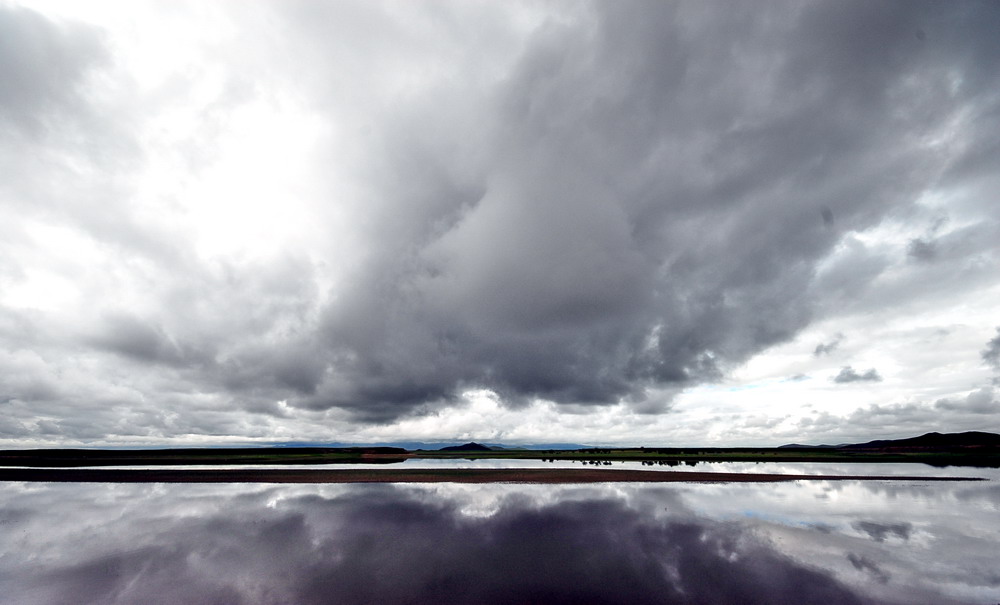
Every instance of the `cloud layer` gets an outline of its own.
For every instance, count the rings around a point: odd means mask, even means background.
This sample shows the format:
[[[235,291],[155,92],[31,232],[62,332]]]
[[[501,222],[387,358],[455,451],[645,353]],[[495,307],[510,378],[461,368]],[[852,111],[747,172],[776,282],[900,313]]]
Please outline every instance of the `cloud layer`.
[[[284,418],[385,424],[461,405],[466,392],[487,389],[507,407],[526,408],[541,400],[574,411],[617,405],[645,413],[669,410],[683,389],[724,381],[745,363],[825,321],[844,320],[814,351],[814,362],[841,365],[835,383],[881,381],[875,369],[857,373],[835,355],[848,344],[869,343],[850,322],[888,306],[901,315],[946,309],[946,293],[995,289],[998,224],[994,165],[1000,128],[995,3],[775,3],[733,7],[694,2],[532,5],[250,3],[247,8],[185,6],[169,14],[138,4],[131,23],[113,15],[91,16],[91,24],[4,4],[0,11],[0,121],[5,179],[0,186],[0,400],[9,408],[0,430],[5,438],[218,435],[263,436]]]
[[[850,366],[845,366],[840,371],[832,380],[836,383],[848,383],[862,381],[867,381],[880,382],[882,378],[876,369],[872,368],[860,373],[856,371]]]

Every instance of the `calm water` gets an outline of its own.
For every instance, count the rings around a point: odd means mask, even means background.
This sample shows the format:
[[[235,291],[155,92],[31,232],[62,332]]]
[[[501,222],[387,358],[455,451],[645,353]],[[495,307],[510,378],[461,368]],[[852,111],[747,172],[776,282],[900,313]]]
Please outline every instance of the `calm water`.
[[[957,474],[988,476],[992,481],[971,483],[849,481],[776,484],[599,484],[572,486],[516,485],[234,485],[2,483],[0,489],[0,602],[18,604],[124,603],[312,604],[321,603],[972,603],[1000,603],[1000,477],[995,469],[959,469]],[[878,474],[915,474],[908,466],[876,465]],[[800,465],[750,465],[762,471],[805,471]],[[954,469],[923,468],[923,474],[951,474]],[[839,465],[842,474],[860,473],[862,467]]]
[[[597,468],[682,472],[778,473],[817,475],[847,475],[981,477],[1000,480],[1000,469],[974,469],[967,467],[934,467],[920,463],[887,464],[883,463],[814,463],[699,462],[694,464],[681,464],[672,467],[667,465],[645,465],[640,461],[615,461],[610,466],[602,465]],[[117,466],[99,465],[91,468],[116,469],[178,469],[185,470],[208,469],[333,469],[337,468],[366,469],[477,468],[596,468],[589,463],[569,460],[545,461],[541,460],[467,459],[427,459],[413,458],[401,462],[370,464],[361,463],[339,464],[295,464],[289,465],[271,464],[199,465],[139,465]]]

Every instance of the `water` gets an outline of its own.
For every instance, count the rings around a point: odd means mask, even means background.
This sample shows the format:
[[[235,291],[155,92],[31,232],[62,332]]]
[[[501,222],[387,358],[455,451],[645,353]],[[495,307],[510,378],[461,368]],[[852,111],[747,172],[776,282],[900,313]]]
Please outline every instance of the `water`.
[[[96,484],[0,483],[0,602],[18,604],[107,603],[345,604],[358,603],[966,603],[1000,603],[1000,478],[995,469],[965,469],[958,474],[992,477],[985,482],[937,483],[917,481],[803,481],[775,484],[404,485]],[[874,465],[878,474],[914,475],[907,465]],[[758,472],[802,472],[798,465],[761,465]],[[817,472],[854,475],[862,470],[855,464]],[[953,471],[924,467],[926,476]]]
[[[616,461],[608,465],[595,466],[585,461],[574,460],[500,459],[428,458],[411,458],[399,462],[385,463],[264,464],[162,465],[99,465],[90,467],[80,466],[75,468],[126,469],[170,469],[187,470],[210,469],[267,469],[304,470],[309,469],[326,470],[342,468],[349,469],[386,469],[487,468],[589,468],[642,470],[671,472],[781,473],[785,474],[832,475],[978,477],[1000,479],[1000,469],[963,467],[959,466],[935,467],[920,463],[859,463],[795,462],[783,463],[763,462],[712,462],[682,463],[675,466],[661,465],[645,465],[640,461]],[[30,468],[10,466],[5,468]]]

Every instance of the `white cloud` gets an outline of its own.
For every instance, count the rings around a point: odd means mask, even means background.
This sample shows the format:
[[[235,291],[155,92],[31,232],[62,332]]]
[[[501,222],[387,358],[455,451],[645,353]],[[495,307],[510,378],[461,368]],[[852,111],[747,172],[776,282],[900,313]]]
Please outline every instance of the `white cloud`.
[[[992,112],[996,54],[989,16],[950,15],[951,7],[901,6],[891,19],[872,7],[815,6],[790,12],[780,2],[725,12],[709,5],[284,3],[209,4],[40,1],[0,7],[0,26],[11,33],[0,71],[21,84],[0,92],[0,160],[11,176],[0,184],[0,397],[7,419],[0,437],[10,443],[466,438],[530,442],[771,444],[835,433],[858,439],[881,436],[871,418],[888,414],[908,430],[950,430],[987,408],[977,397],[993,378],[981,353],[994,334],[1000,221],[992,196],[998,182],[990,160],[1000,124]],[[871,25],[850,47],[828,29],[853,20]],[[30,30],[32,47],[48,54],[12,54]]]

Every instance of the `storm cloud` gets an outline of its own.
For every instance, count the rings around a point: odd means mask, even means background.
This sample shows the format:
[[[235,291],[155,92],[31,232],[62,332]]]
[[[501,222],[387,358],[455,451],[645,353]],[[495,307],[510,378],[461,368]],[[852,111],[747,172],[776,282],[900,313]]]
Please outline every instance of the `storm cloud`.
[[[109,15],[88,25],[11,5],[0,6],[0,79],[0,155],[9,178],[0,183],[0,395],[10,421],[0,426],[6,439],[61,434],[87,440],[110,436],[271,435],[278,419],[296,418],[309,427],[333,418],[360,426],[399,422],[463,405],[465,393],[490,391],[506,409],[525,409],[539,401],[569,410],[667,411],[678,392],[726,380],[751,360],[835,317],[853,318],[913,299],[916,311],[944,307],[951,292],[989,287],[998,226],[995,206],[980,194],[995,183],[1000,8],[989,2],[777,2],[732,6],[687,2],[385,5],[378,3],[251,2],[240,12],[223,6],[157,15],[157,28],[126,27]],[[859,373],[847,366],[834,382],[881,381],[875,369]],[[815,346],[816,360],[839,351],[839,338]]]
[[[814,350],[814,356],[819,357],[832,354],[840,345],[844,338],[842,334],[838,334],[834,339],[829,342],[817,344]]]
[[[474,386],[493,389],[512,402],[535,397],[566,403],[604,403],[643,398],[646,387],[712,381],[760,350],[789,338],[811,321],[817,296],[815,267],[846,230],[864,229],[889,212],[905,211],[926,182],[927,150],[895,143],[918,132],[933,133],[951,111],[934,86],[938,66],[930,66],[917,30],[933,31],[934,44],[945,44],[954,33],[936,30],[933,5],[883,7],[814,5],[791,13],[777,5],[734,10],[688,4],[650,5],[593,6],[569,26],[551,25],[530,40],[495,96],[494,123],[471,136],[437,114],[455,149],[474,139],[483,164],[471,173],[421,172],[412,162],[426,163],[426,142],[400,153],[405,163],[391,167],[406,177],[379,191],[382,204],[408,208],[390,248],[382,235],[371,259],[325,312],[319,340],[336,362],[312,396],[295,402],[309,407],[346,406],[380,419]],[[977,52],[955,51],[945,63],[979,70]],[[879,173],[861,189],[846,174]],[[823,208],[838,216],[834,229],[818,217]],[[838,44],[842,35],[854,40],[850,51]],[[740,62],[726,51],[740,47]],[[440,91],[449,101],[457,91]]]
[[[995,393],[993,387],[984,387],[969,394],[963,399],[959,400],[947,399],[941,399],[935,402],[934,407],[941,410],[948,410],[961,411],[979,414],[994,414],[1000,411],[1000,406],[995,397]]]
[[[832,378],[833,382],[838,383],[867,382],[878,382],[882,381],[882,377],[874,367],[862,372],[855,371],[851,366],[844,366],[837,375]]]
[[[997,328],[997,336],[988,342],[985,349],[981,352],[981,356],[984,362],[997,371],[1000,371],[1000,328]]]

